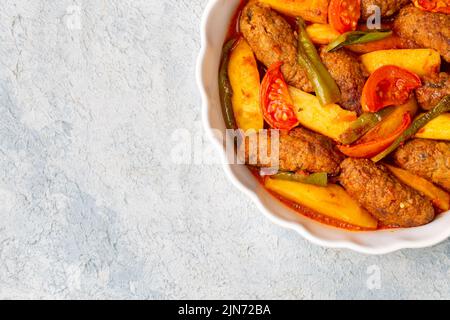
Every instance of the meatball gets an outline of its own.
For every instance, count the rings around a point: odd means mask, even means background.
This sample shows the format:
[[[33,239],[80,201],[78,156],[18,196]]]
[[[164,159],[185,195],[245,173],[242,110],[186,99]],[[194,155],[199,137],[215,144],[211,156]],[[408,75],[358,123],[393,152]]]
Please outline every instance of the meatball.
[[[426,110],[429,110],[436,106],[445,96],[450,94],[450,74],[443,72],[436,77],[424,77],[422,86],[416,90],[416,97],[421,107]]]
[[[243,35],[249,44],[256,56],[267,68],[274,63],[281,61],[283,62],[281,69],[287,83],[306,92],[312,92],[313,89],[305,71],[297,62],[297,41],[294,33],[288,22],[282,17],[269,7],[263,4],[250,2],[244,9],[240,21],[240,28]]]
[[[450,62],[450,15],[438,13],[427,12],[413,6],[407,6],[402,9],[395,21],[394,26],[394,30],[402,37],[412,40],[422,47],[435,49],[437,51],[442,55],[447,62]]]
[[[398,149],[393,155],[395,163],[400,167],[413,173],[429,180],[450,192],[450,142],[437,141],[421,139],[414,139]]]
[[[356,56],[344,49],[339,50],[335,52],[326,52],[325,48],[320,49],[320,55],[323,62],[333,78],[336,82],[341,91],[341,99],[340,104],[344,109],[357,112],[359,115],[361,112],[361,98],[366,78],[362,67]]]
[[[340,178],[341,183],[350,195],[355,199],[385,226],[396,227],[414,227],[424,225],[430,222],[434,219],[435,215],[434,209],[431,202],[410,187],[402,184],[394,177],[390,173],[383,165],[378,165],[367,159],[355,159],[349,158],[341,163],[342,172]]]
[[[381,11],[381,17],[388,17],[393,15],[405,5],[411,2],[408,0],[361,0],[361,19],[367,19],[374,14],[373,6],[379,7]]]
[[[246,137],[245,142],[240,145],[239,152],[240,158],[245,159],[245,163],[261,167],[274,167],[278,163],[280,171],[290,171],[294,172],[302,170],[315,173],[325,172],[334,175],[338,174],[340,169],[339,166],[343,158],[331,140],[326,137],[320,135],[303,128],[296,128],[289,132],[279,131],[278,150],[270,150],[277,147],[273,145],[273,137],[269,134],[266,136],[259,133],[255,133]],[[278,156],[272,152],[278,153]]]

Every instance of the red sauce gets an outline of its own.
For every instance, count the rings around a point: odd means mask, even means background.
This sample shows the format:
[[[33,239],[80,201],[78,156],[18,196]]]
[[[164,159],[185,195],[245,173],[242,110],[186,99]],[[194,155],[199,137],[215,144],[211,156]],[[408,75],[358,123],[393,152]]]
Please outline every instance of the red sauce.
[[[239,23],[242,12],[249,0],[241,0],[239,5],[234,14],[230,23],[226,39],[226,41],[232,38],[239,36],[240,32],[240,30]]]

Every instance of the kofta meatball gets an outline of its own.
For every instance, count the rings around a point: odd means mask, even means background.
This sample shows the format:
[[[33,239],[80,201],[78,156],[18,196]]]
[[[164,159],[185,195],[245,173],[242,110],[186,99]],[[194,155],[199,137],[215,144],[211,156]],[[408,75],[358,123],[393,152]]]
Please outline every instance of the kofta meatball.
[[[313,92],[313,89],[305,71],[297,62],[297,41],[294,33],[288,22],[282,17],[268,6],[260,3],[250,2],[243,10],[240,21],[240,28],[243,35],[249,44],[256,56],[267,68],[274,63],[281,61],[283,62],[281,69],[287,83],[306,92]]]
[[[428,12],[412,6],[405,6],[400,12],[394,23],[394,30],[402,37],[412,40],[422,47],[435,49],[437,51],[442,55],[447,62],[450,62],[450,15],[439,13]]]
[[[411,2],[409,0],[361,0],[361,18],[366,20],[367,19],[374,14],[373,6],[380,8],[381,13],[381,17],[385,18],[393,15],[405,5]]]
[[[343,155],[339,153],[332,141],[326,137],[303,128],[296,128],[289,132],[279,131],[278,145],[273,145],[273,138],[270,134],[264,135],[260,133],[256,133],[247,136],[241,144],[239,150],[240,159],[245,159],[246,164],[262,167],[274,167],[278,164],[280,171],[290,171],[294,172],[302,170],[314,173],[318,173],[325,172],[334,175],[338,174],[340,169],[339,167],[340,163],[343,159]]]
[[[367,159],[358,159],[348,158],[342,162],[340,181],[350,196],[355,199],[385,226],[394,227],[414,227],[424,225],[432,221],[435,216],[435,212],[431,202],[410,187],[402,184],[394,177],[390,173],[383,165],[377,164]]]
[[[429,110],[435,107],[445,96],[450,94],[450,75],[445,72],[441,72],[438,76],[432,77],[424,77],[422,82],[422,86],[416,90],[416,96],[417,100],[422,108],[426,110]]]
[[[393,156],[395,162],[398,166],[419,176],[429,180],[450,192],[450,142],[438,141],[422,139],[415,139],[410,141],[396,151]]]
[[[336,82],[341,91],[341,99],[339,103],[344,109],[357,112],[359,115],[361,112],[361,97],[366,79],[364,71],[359,61],[355,55],[345,49],[342,49],[335,52],[327,52],[324,46],[320,51],[320,55],[323,62],[333,78]]]

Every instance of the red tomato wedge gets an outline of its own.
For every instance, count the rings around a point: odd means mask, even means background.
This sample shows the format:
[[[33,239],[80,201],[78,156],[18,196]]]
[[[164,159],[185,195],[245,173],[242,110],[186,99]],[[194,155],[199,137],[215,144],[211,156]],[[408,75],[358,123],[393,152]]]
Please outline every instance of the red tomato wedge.
[[[347,156],[355,158],[370,158],[378,154],[390,146],[412,123],[412,119],[409,113],[404,113],[403,118],[401,125],[387,137],[381,136],[377,136],[369,132],[366,137],[367,138],[363,137],[364,142],[355,145],[349,146],[342,145],[338,147],[341,152]],[[374,139],[370,141],[367,141],[369,136]]]
[[[409,98],[411,91],[421,86],[421,81],[419,76],[405,69],[396,66],[386,65],[374,71],[365,84],[362,95],[361,103],[364,111],[369,112],[376,112],[388,106],[404,104]]]
[[[283,130],[290,130],[299,125],[299,122],[295,114],[293,102],[286,83],[282,74],[281,69],[282,62],[277,62],[270,66],[262,82],[260,91],[261,99],[261,105],[265,121],[273,128]]]
[[[415,6],[425,11],[436,12],[450,14],[450,0],[414,0],[413,3],[414,1]]]
[[[328,12],[329,18],[329,22],[334,29],[339,32],[342,33],[356,30],[357,26],[361,13],[361,0],[331,0],[329,6]]]

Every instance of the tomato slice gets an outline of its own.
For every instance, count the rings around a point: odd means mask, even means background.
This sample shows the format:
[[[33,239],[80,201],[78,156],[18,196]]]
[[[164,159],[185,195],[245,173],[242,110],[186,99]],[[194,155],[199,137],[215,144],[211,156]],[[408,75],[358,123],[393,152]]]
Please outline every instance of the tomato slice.
[[[273,128],[284,130],[290,130],[299,125],[299,122],[295,114],[293,102],[286,83],[282,74],[281,69],[282,62],[277,62],[270,66],[262,82],[260,91],[261,99],[261,105],[265,121]]]
[[[425,11],[436,12],[450,14],[450,0],[414,0],[413,3],[414,1],[415,6]]]
[[[364,111],[369,112],[376,112],[388,106],[404,104],[409,98],[411,91],[421,86],[421,81],[419,76],[405,69],[396,66],[388,65],[380,68],[373,72],[365,84],[362,95],[361,103]]]
[[[329,22],[334,29],[339,32],[342,33],[356,30],[358,22],[360,18],[361,12],[361,0],[331,0],[329,6],[328,12],[329,18]]]
[[[389,135],[387,136],[373,134],[378,131],[370,132],[364,137],[362,139],[363,142],[355,145],[349,146],[344,145],[338,146],[339,150],[344,154],[350,157],[357,158],[370,158],[378,154],[390,146],[412,123],[412,119],[410,113],[406,113],[403,115],[403,119],[399,127]],[[367,141],[369,138],[374,140]]]

